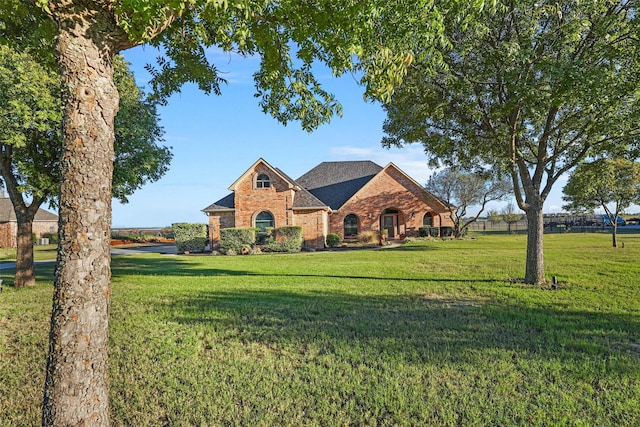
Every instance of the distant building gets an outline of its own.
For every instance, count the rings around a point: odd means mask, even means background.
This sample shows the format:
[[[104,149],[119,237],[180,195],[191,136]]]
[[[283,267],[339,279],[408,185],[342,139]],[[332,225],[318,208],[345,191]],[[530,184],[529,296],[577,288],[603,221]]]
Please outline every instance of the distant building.
[[[0,193],[0,247],[16,247],[17,226],[17,222],[12,202],[6,195]],[[57,233],[58,229],[58,216],[43,209],[39,209],[35,216],[33,224],[33,232],[37,238],[41,238],[46,233]]]

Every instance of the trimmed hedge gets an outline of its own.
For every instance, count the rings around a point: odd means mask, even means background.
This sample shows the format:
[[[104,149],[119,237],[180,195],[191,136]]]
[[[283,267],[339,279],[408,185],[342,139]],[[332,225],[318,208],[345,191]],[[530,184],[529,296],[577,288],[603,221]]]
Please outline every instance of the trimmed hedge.
[[[419,228],[419,236],[422,237],[438,237],[440,233],[440,227],[426,226],[424,226]]]
[[[442,227],[441,228],[441,237],[443,238],[448,237],[452,237],[454,233],[454,228],[449,226],[444,226]]]
[[[175,243],[179,253],[190,252],[203,252],[205,249],[207,238],[207,224],[174,223],[172,227],[175,238]]]
[[[287,226],[273,229],[272,238],[268,239],[268,243],[264,249],[267,251],[276,252],[286,252],[291,253],[300,251],[303,243],[302,232],[302,227],[298,226]]]
[[[247,253],[251,253],[252,247],[256,241],[256,236],[257,228],[226,228],[220,230],[220,250],[223,254],[232,255]]]

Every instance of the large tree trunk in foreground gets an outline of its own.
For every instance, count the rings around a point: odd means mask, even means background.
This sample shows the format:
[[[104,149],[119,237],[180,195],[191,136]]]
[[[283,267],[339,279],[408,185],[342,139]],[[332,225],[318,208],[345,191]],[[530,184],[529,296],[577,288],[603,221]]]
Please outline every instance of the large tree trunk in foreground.
[[[97,11],[63,10],[59,8],[73,5],[61,2],[56,10],[59,29],[58,60],[61,70],[64,106],[64,145],[61,163],[62,179],[60,198],[60,233],[50,337],[50,345],[43,405],[43,425],[65,426],[72,425],[109,425],[109,412],[107,366],[108,321],[110,288],[110,248],[111,194],[114,129],[113,125],[118,103],[118,95],[114,85],[111,59],[114,53],[107,42],[102,42],[104,35],[111,31],[108,25],[115,25],[109,13]]]
[[[545,283],[543,247],[543,236],[544,232],[543,211],[542,212],[543,203],[531,204],[526,211],[526,215],[528,224],[527,229],[527,247],[526,264],[525,283],[530,284],[537,285]]]
[[[33,221],[31,217],[25,218],[18,218],[17,224],[16,255],[15,286],[20,287],[35,286],[34,259],[33,234]]]

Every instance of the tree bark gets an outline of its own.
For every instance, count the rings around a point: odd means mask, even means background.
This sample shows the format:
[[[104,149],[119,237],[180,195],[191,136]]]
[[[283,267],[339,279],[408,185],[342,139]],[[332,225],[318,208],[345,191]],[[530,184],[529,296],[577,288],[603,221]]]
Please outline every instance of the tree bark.
[[[535,285],[544,284],[545,282],[543,246],[544,222],[543,219],[543,203],[531,204],[526,211],[527,223],[527,249],[526,262],[525,283]]]
[[[615,249],[616,248],[618,247],[617,240],[617,221],[618,217],[617,214],[614,218],[614,219],[612,222],[612,245]]]
[[[113,166],[114,117],[118,107],[118,94],[113,81],[112,57],[115,52],[105,35],[112,33],[115,23],[107,11],[59,10],[55,12],[59,30],[57,52],[61,73],[64,111],[63,116],[64,147],[61,162],[62,178],[59,213],[60,236],[51,322],[50,345],[44,394],[42,422],[46,426],[92,425],[109,426],[109,412],[107,367],[108,321],[110,288],[110,251],[111,189]],[[70,3],[59,3],[59,7],[83,8]]]
[[[14,283],[16,287],[26,287],[35,285],[34,260],[33,235],[33,220],[27,216],[27,218],[17,218],[16,261],[15,279]]]

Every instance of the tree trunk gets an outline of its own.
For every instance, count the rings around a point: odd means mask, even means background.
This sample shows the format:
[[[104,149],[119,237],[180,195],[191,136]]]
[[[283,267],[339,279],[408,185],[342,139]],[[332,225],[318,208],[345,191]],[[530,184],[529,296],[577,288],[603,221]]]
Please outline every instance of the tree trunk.
[[[32,218],[17,218],[17,237],[15,281],[14,280],[15,287],[35,286],[34,262],[33,234],[33,223]]]
[[[59,32],[57,52],[61,73],[64,111],[63,116],[64,147],[61,161],[62,181],[60,197],[60,236],[51,322],[50,345],[45,386],[42,419],[43,425],[67,426],[72,425],[109,426],[109,412],[107,367],[108,321],[110,288],[110,252],[111,190],[113,166],[114,117],[117,111],[118,95],[113,82],[112,56],[114,52],[109,42],[102,40],[115,24],[108,12],[57,9],[57,17]],[[62,2],[57,7],[85,7]]]
[[[539,204],[532,204],[526,212],[528,225],[527,230],[527,249],[526,264],[525,283],[534,285],[545,284],[543,245],[544,223],[543,218],[542,203]]]
[[[617,216],[615,216],[613,221],[612,224],[612,244],[614,248],[617,248],[618,247],[617,242]]]

